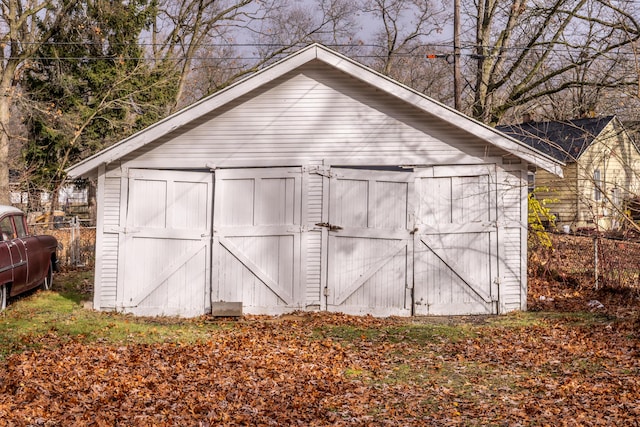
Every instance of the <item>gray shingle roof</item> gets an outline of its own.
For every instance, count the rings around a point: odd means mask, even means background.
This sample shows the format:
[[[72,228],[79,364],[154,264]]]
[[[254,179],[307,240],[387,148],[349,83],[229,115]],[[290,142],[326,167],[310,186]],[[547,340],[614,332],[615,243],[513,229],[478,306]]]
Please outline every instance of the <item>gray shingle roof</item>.
[[[613,120],[615,116],[608,116],[599,118],[587,118],[564,121],[532,122],[528,122],[516,125],[509,125],[497,126],[496,129],[556,159],[565,163],[574,162],[588,148],[607,125]]]

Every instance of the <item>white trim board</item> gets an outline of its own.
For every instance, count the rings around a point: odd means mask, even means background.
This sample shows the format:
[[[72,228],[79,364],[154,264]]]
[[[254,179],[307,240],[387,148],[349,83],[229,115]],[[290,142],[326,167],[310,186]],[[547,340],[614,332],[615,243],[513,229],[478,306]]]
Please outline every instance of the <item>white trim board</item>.
[[[94,174],[99,166],[117,161],[128,154],[207,114],[313,60],[318,60],[368,84],[387,94],[410,104],[430,115],[434,116],[524,160],[561,177],[563,164],[540,152],[506,135],[420,93],[319,44],[313,44],[250,76],[183,109],[121,141],[66,169],[67,174],[71,177],[88,176]]]

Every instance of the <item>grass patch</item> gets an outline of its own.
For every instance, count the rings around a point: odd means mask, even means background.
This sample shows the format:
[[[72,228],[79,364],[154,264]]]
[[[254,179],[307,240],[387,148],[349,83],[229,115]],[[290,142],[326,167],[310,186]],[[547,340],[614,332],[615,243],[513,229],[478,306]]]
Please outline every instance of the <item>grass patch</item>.
[[[415,323],[390,330],[391,342],[407,342],[419,345],[424,344],[441,342],[445,341],[450,342],[455,342],[474,337],[475,333],[472,327],[467,324],[449,324],[427,323]]]
[[[0,361],[12,354],[30,350],[37,350],[43,348],[55,348],[70,342],[92,343],[97,342],[113,344],[170,342],[188,343],[206,339],[212,332],[221,328],[221,324],[205,322],[201,319],[180,320],[168,318],[144,318],[118,313],[100,312],[84,309],[80,303],[85,297],[77,293],[68,298],[64,294],[51,291],[39,291],[13,302],[6,310],[0,313]]]
[[[495,326],[511,328],[523,328],[543,325],[546,321],[546,313],[538,312],[513,312],[506,315],[496,316],[492,316],[487,323],[487,327]]]
[[[74,270],[56,274],[54,278],[53,289],[66,298],[76,303],[80,303],[83,301],[87,301],[92,299],[93,283],[93,270]]]
[[[327,325],[316,329],[314,332],[314,337],[319,339],[330,338],[338,341],[347,342],[352,342],[364,340],[371,341],[377,341],[385,332],[381,329],[376,329],[356,327],[349,325],[338,325],[340,326]]]
[[[416,323],[412,324],[406,324],[377,328],[366,328],[347,325],[341,325],[337,326],[331,325],[324,326],[316,329],[313,335],[317,338],[330,338],[338,341],[347,342],[372,341],[379,342],[400,343],[405,342],[419,345],[423,344],[441,342],[445,341],[454,342],[475,336],[473,330],[469,325],[461,324],[452,325],[435,323]]]

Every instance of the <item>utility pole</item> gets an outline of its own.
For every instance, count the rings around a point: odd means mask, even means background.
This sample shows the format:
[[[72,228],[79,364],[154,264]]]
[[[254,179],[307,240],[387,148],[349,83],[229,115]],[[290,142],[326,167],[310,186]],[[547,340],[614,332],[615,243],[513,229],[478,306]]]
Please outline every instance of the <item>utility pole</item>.
[[[461,111],[461,105],[462,81],[460,66],[460,0],[454,0],[454,6],[453,53],[454,59],[453,63],[454,73],[454,106],[456,110]]]

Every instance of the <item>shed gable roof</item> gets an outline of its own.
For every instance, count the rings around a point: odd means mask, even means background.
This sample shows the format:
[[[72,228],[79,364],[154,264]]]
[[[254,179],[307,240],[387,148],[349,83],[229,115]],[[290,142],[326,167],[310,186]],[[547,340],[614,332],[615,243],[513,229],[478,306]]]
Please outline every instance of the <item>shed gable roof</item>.
[[[84,176],[94,173],[100,165],[111,163],[173,131],[199,118],[311,61],[318,60],[368,84],[384,93],[402,100],[417,108],[473,135],[528,162],[558,175],[562,174],[561,163],[543,152],[463,114],[422,94],[319,44],[313,44],[250,76],[185,108],[137,133],[68,168],[66,172],[72,177]]]
[[[535,149],[542,152],[559,161],[566,163],[575,162],[594,142],[602,132],[606,126],[614,120],[615,116],[607,116],[598,118],[586,118],[564,121],[528,122],[516,125],[499,126],[495,128],[512,137],[521,141]]]

